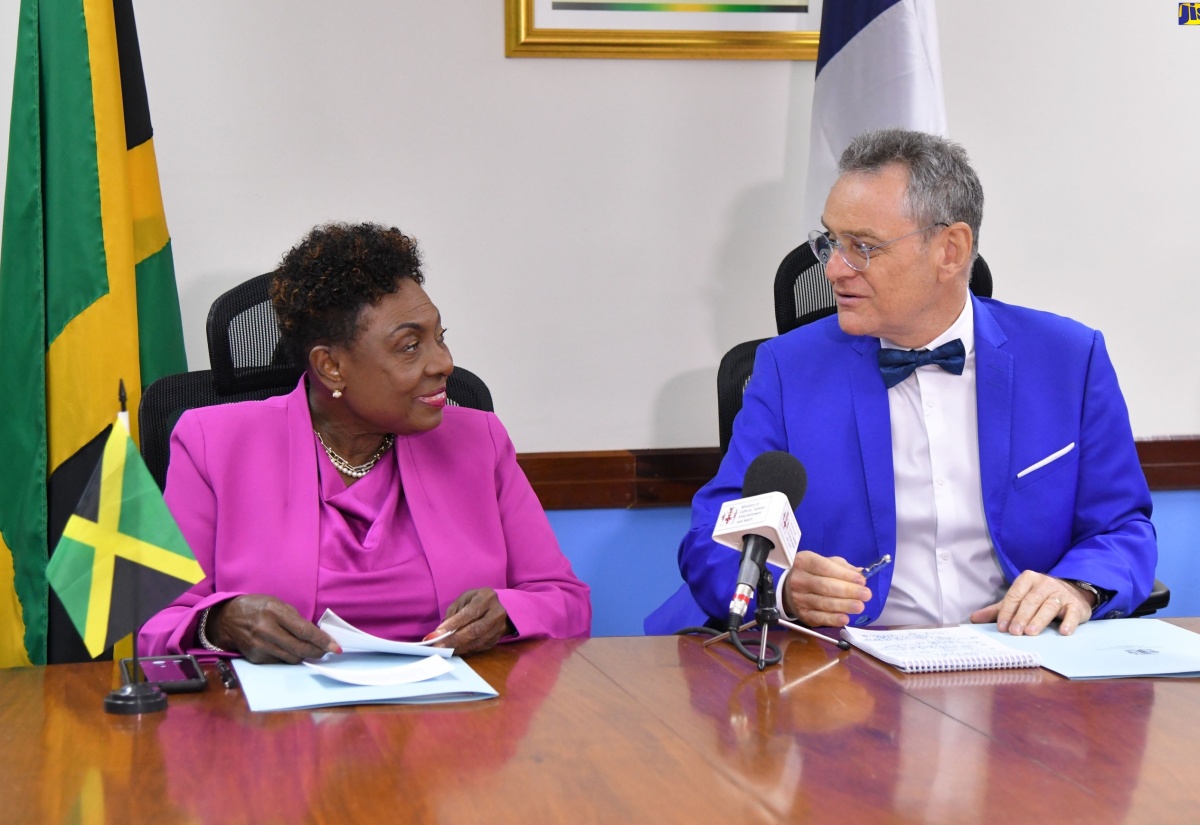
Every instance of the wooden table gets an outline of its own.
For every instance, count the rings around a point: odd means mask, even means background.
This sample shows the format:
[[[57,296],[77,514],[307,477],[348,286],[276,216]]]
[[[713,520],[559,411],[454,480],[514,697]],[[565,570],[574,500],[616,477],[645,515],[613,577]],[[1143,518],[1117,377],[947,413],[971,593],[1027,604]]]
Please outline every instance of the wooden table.
[[[760,674],[727,647],[703,649],[698,639],[665,637],[519,643],[472,658],[472,665],[502,694],[497,700],[430,707],[374,706],[285,713],[250,713],[239,690],[226,691],[212,672],[206,692],[173,696],[165,714],[121,718],[103,713],[102,696],[116,682],[111,662],[0,671],[0,822],[256,823],[274,822],[621,823],[891,822],[1020,823],[1198,822],[1200,812],[1200,683],[1179,679],[1070,682],[1043,670],[905,676],[860,653],[784,636],[785,664]],[[1200,619],[1177,622],[1200,631]]]

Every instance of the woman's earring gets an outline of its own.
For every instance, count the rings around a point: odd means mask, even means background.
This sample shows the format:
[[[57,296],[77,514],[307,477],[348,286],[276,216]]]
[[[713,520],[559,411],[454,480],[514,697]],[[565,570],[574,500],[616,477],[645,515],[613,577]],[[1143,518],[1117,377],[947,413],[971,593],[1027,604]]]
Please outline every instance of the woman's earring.
[[[335,389],[332,393],[332,397],[336,399],[340,399],[342,397],[343,393],[341,389]]]

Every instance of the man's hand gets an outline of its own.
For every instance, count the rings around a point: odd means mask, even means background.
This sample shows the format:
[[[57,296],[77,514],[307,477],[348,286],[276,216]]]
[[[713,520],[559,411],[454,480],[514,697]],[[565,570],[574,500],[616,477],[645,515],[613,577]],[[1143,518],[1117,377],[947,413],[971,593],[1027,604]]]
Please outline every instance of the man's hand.
[[[467,654],[490,649],[509,631],[508,616],[493,588],[480,588],[465,592],[447,608],[446,617],[436,629],[426,636],[427,640],[452,630],[456,631],[445,639],[435,643],[434,647],[452,647],[457,654]]]
[[[341,648],[329,635],[302,617],[294,607],[273,596],[256,594],[240,596],[213,607],[209,613],[206,634],[212,643],[226,650],[239,652],[249,661],[259,664],[285,662],[293,665],[306,658],[319,658],[328,652],[341,653]]]
[[[842,627],[849,623],[849,615],[861,614],[872,595],[859,569],[839,557],[825,557],[810,551],[800,551],[795,558],[787,579],[783,597],[785,611],[810,626]]]
[[[1093,597],[1088,593],[1064,581],[1051,576],[1031,571],[1024,571],[1013,583],[1002,601],[976,611],[970,618],[973,623],[996,622],[998,630],[1016,636],[1022,635],[1037,636],[1052,620],[1061,619],[1059,633],[1064,636],[1072,634],[1078,626],[1091,618]]]

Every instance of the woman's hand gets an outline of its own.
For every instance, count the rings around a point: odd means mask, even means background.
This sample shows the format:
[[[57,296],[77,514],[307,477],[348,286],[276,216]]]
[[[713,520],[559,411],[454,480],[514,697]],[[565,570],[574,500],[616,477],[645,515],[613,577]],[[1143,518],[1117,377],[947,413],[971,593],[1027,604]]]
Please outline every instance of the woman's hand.
[[[494,646],[498,640],[511,631],[507,613],[501,604],[494,590],[489,587],[466,591],[448,607],[446,617],[437,628],[424,638],[430,639],[452,630],[456,632],[432,646],[453,648],[457,654],[467,654],[487,650]]]
[[[306,658],[318,658],[329,652],[342,653],[341,648],[331,637],[312,623],[303,618],[293,606],[269,595],[254,594],[239,596],[213,607],[209,613],[206,634],[212,643],[226,650],[238,652],[252,663],[260,664],[286,662],[293,665]]]

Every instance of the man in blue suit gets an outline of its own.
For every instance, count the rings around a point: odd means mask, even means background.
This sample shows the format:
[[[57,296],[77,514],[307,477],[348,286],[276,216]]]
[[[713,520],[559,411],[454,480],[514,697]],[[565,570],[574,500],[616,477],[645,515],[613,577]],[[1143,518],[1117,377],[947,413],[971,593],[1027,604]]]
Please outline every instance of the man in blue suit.
[[[681,572],[702,612],[721,621],[727,614],[740,557],[710,538],[720,504],[739,497],[747,464],[767,450],[792,452],[808,469],[808,492],[796,512],[803,548],[779,585],[784,613],[812,626],[991,622],[1009,633],[1035,635],[1057,619],[1064,635],[1088,619],[1127,616],[1151,590],[1157,554],[1149,491],[1138,460],[1124,401],[1101,334],[1069,319],[970,295],[968,282],[982,220],[983,190],[961,147],[940,137],[899,129],[861,135],[845,151],[822,217],[826,230],[809,235],[836,296],[838,314],[762,344],[729,448],[717,475],[693,500],[692,527],[678,550]],[[677,612],[667,605],[647,621],[647,630],[667,632]],[[896,561],[866,581],[861,569],[887,554]]]

